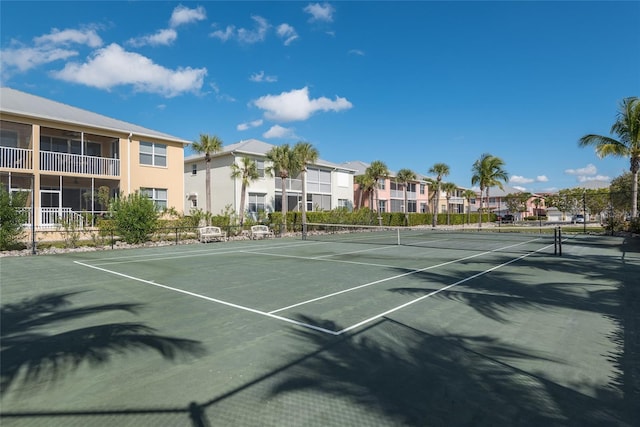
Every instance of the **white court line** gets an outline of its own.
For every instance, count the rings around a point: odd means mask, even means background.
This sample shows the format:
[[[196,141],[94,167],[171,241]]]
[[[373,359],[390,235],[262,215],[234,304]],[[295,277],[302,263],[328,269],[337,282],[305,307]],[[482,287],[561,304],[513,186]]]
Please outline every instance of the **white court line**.
[[[490,253],[529,243],[539,240],[539,237],[528,241],[502,247],[472,255],[458,259],[427,267],[420,269],[413,269],[405,273],[378,280],[354,287],[346,289],[298,303],[285,307],[270,311],[269,313],[271,314],[283,311],[303,305],[321,300],[352,291],[374,285],[391,280],[425,271],[439,267],[463,261],[484,255]],[[334,261],[332,260],[326,260],[322,259],[321,261]]]
[[[337,332],[336,335],[340,335],[344,333],[379,319],[392,313],[399,310],[428,298],[441,292],[468,281],[481,276],[498,269],[527,257],[542,250],[549,248],[554,245],[549,245],[547,246],[513,259],[509,261],[473,275],[437,290],[418,298],[374,316],[343,329]]]
[[[304,327],[332,335],[337,335],[335,331],[330,330],[313,325],[265,312],[236,304],[217,299],[180,289],[139,278],[129,275],[106,269],[88,264],[78,261],[74,261],[74,263],[87,267],[129,279],[176,292],[192,296],[231,307],[250,312],[279,320],[299,326]]]
[[[266,253],[246,250],[241,252],[249,254],[266,256],[299,259],[303,260],[328,262],[352,264],[369,266],[380,267],[401,268],[401,267],[392,265],[388,265],[375,263],[368,263],[355,261],[341,260],[328,259],[319,257],[307,257],[292,255],[281,254],[271,253]],[[337,256],[343,254],[333,254],[330,256]]]

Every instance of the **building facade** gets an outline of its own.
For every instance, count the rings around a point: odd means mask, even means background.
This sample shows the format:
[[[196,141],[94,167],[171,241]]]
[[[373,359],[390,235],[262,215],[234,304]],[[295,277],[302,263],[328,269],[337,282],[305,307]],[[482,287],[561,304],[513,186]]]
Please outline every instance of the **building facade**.
[[[183,206],[183,185],[184,147],[191,142],[176,137],[12,89],[3,87],[0,91],[0,183],[8,193],[27,192],[27,208],[29,212],[29,223],[37,227],[53,227],[70,220],[80,226],[88,226],[93,219],[107,210],[108,199],[138,191],[153,199],[158,209],[172,207],[181,210]]]
[[[211,188],[211,210],[214,215],[230,210],[236,213],[243,211],[256,220],[260,215],[282,210],[282,179],[267,172],[271,164],[265,155],[275,146],[255,139],[250,139],[223,147],[222,151],[211,156],[210,166]],[[353,205],[353,181],[354,171],[336,164],[320,159],[307,167],[307,212],[330,210],[340,207],[351,209]],[[204,210],[206,202],[206,162],[203,154],[197,154],[186,157],[184,167],[184,178],[185,188],[184,211],[188,212],[195,208]],[[242,157],[247,157],[256,162],[259,178],[249,184],[246,190],[245,206],[240,206],[242,185],[241,178],[232,178],[232,163],[242,167]],[[300,211],[302,207],[302,179],[300,175],[286,179],[287,205],[288,211]]]

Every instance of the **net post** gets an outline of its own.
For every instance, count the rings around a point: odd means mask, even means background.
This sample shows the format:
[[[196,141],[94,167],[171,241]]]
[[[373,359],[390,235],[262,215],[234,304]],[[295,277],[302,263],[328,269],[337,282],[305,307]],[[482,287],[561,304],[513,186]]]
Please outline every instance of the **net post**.
[[[557,255],[558,253],[558,227],[554,227],[554,255]]]
[[[400,228],[398,228],[396,229],[397,235],[397,244],[398,246],[401,245],[400,236]]]
[[[558,242],[559,252],[559,256],[562,256],[562,230],[560,226],[558,228]]]

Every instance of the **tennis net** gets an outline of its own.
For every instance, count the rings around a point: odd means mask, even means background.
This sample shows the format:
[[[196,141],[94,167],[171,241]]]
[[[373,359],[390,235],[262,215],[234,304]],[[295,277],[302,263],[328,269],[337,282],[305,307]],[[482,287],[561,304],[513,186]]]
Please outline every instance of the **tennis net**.
[[[303,240],[380,245],[395,245],[450,248],[455,249],[478,250],[484,250],[505,245],[533,242],[537,245],[553,245],[557,238],[553,228],[523,227],[472,227],[458,228],[446,227],[434,228],[426,226],[411,227],[337,224],[307,223],[306,228],[303,232]]]

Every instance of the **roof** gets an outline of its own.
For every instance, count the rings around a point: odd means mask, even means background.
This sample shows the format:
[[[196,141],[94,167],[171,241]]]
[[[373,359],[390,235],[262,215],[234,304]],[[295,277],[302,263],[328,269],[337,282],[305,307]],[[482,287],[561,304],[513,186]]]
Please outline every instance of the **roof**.
[[[174,136],[133,124],[74,107],[45,98],[30,94],[6,87],[0,87],[0,112],[31,118],[44,119],[86,127],[119,132],[127,134],[132,133],[137,136],[149,137],[187,144],[192,142]]]
[[[366,170],[371,164],[358,160],[354,160],[356,161],[351,161],[342,163],[342,166],[352,169],[356,171],[356,175],[361,175],[365,174]],[[416,181],[426,181],[430,178],[426,176],[419,173],[415,173],[416,175]],[[398,173],[394,171],[389,171],[391,177],[395,177]]]
[[[228,154],[251,155],[264,157],[270,150],[276,146],[256,139],[248,139],[232,144],[223,147],[223,150],[213,156],[220,156]],[[342,165],[330,162],[319,158],[314,164],[315,165],[344,171],[348,173],[356,173],[354,169],[346,167]],[[204,154],[194,154],[185,158],[185,162],[196,161],[204,158]]]

